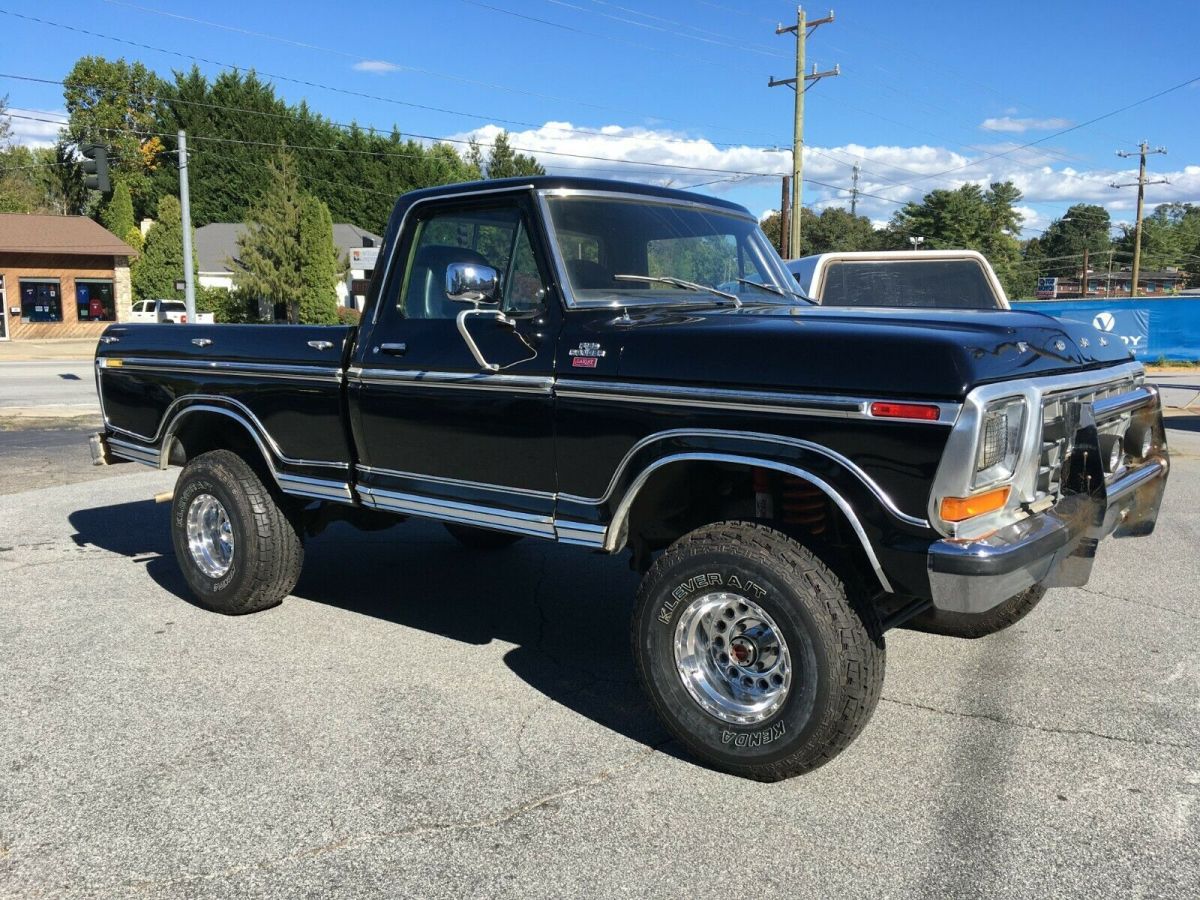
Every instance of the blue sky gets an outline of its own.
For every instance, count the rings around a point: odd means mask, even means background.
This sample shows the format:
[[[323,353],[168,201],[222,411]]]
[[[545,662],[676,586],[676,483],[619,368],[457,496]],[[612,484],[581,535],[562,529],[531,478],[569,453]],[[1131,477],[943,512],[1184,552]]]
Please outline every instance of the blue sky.
[[[62,0],[55,3],[0,0],[1,9],[172,51],[163,53],[0,14],[5,73],[61,79],[81,54],[134,57],[163,74],[191,65],[190,55],[328,87],[276,80],[278,92],[332,118],[438,137],[488,136],[505,127],[552,171],[588,171],[685,186],[730,197],[759,213],[778,205],[779,173],[790,169],[791,89],[766,87],[768,78],[792,75],[794,42],[773,32],[778,21],[794,22],[795,6],[761,0],[447,0],[347,6],[301,0],[289,3]],[[842,76],[822,81],[807,94],[806,167],[806,183],[805,203],[844,206],[854,161],[863,167],[859,211],[879,220],[932,188],[1012,178],[1022,190],[1030,235],[1077,201],[1104,203],[1117,221],[1131,219],[1135,191],[1107,186],[1135,175],[1136,161],[1116,157],[1144,137],[1170,154],[1151,158],[1151,170],[1173,183],[1148,188],[1147,202],[1200,201],[1200,81],[1062,136],[1058,133],[1200,75],[1200,5],[1193,0],[1162,0],[1135,8],[1114,2],[908,3],[855,0],[836,6],[836,21],[817,30],[808,43],[808,60],[824,69],[840,64]],[[52,86],[0,79],[13,111],[62,112],[61,93]],[[30,142],[51,138],[54,126],[15,120],[19,137]],[[823,6],[810,8],[810,18],[827,14]],[[201,61],[209,75],[221,67]]]

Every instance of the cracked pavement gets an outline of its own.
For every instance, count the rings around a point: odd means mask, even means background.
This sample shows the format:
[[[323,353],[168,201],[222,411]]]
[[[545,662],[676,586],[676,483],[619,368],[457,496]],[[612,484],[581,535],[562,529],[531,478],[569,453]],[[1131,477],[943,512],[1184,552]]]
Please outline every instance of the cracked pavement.
[[[708,895],[735,877],[763,896],[1183,896],[1200,880],[1200,436],[1175,418],[1171,438],[1177,455],[1158,532],[1146,541],[1106,541],[1087,589],[1054,590],[1030,616],[1007,631],[976,642],[890,631],[884,700],[861,738],[830,766],[781,784],[763,785],[712,772],[691,762],[657,723],[633,681],[627,626],[636,579],[624,561],[530,540],[498,552],[464,551],[437,525],[415,522],[368,534],[339,525],[309,544],[306,569],[295,595],[275,610],[236,619],[210,614],[187,601],[166,533],[167,509],[150,500],[176,476],[124,465],[103,479],[6,494],[0,501],[0,897],[512,897]]]

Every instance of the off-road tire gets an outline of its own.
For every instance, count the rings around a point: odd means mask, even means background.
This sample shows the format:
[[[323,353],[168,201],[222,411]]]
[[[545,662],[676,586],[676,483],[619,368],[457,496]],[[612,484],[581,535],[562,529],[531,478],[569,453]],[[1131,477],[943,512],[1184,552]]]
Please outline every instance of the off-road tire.
[[[684,536],[664,552],[644,578],[638,591],[633,624],[633,654],[639,680],[657,713],[674,736],[696,757],[719,770],[762,781],[776,781],[814,769],[833,759],[855,739],[868,722],[879,700],[885,671],[885,646],[876,610],[866,599],[848,595],[843,583],[815,554],[792,538],[760,523],[733,521],[707,525]],[[774,620],[792,658],[793,680],[778,709],[753,725],[734,725],[705,710],[684,685],[676,659],[675,638],[689,604],[709,591],[738,593],[740,589]]]
[[[287,500],[272,483],[268,485],[248,463],[232,451],[218,450],[199,455],[186,464],[177,482],[172,503],[172,540],[176,558],[189,588],[202,605],[222,614],[237,615],[259,611],[277,605],[295,587],[303,563],[303,544],[295,517],[289,514]],[[235,541],[229,570],[218,577],[210,577],[200,568],[189,549],[187,519],[190,504],[204,494],[217,498],[227,513]]]
[[[461,544],[468,549],[479,550],[493,550],[504,549],[521,539],[522,535],[451,523],[445,523],[446,530]]]
[[[984,613],[973,614],[931,609],[913,618],[902,627],[939,635],[971,639],[986,637],[1008,628],[1025,617],[1040,602],[1047,588],[1035,585]]]

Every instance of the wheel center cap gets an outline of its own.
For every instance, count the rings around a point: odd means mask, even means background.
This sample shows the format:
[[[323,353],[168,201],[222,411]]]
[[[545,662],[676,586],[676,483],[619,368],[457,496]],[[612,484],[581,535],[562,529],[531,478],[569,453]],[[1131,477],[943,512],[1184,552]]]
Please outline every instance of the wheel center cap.
[[[743,667],[751,666],[757,661],[759,654],[758,646],[750,639],[744,636],[737,636],[730,641],[730,654],[736,664]]]

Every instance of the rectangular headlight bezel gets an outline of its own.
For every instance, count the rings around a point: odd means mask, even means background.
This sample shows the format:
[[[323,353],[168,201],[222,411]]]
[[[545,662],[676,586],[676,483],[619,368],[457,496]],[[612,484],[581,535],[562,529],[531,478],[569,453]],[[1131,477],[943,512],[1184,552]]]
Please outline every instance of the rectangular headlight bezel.
[[[1023,443],[1028,406],[1025,397],[1009,397],[990,402],[984,410],[980,422],[974,469],[971,480],[970,489],[974,491],[1003,483],[1013,479]]]

